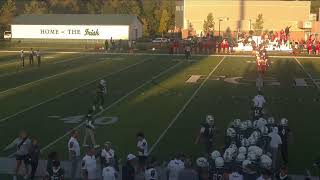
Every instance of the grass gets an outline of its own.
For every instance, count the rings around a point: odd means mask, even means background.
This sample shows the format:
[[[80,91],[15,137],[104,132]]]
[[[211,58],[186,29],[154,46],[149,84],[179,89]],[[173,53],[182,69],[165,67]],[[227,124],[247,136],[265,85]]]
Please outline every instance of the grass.
[[[108,93],[104,107],[110,107],[98,117],[116,117],[120,120],[110,125],[101,125],[96,129],[97,143],[102,144],[106,141],[112,141],[117,152],[122,159],[129,153],[136,153],[136,143],[135,134],[139,131],[144,131],[151,148],[159,137],[173,120],[180,110],[181,113],[156,146],[152,154],[162,160],[168,160],[174,153],[182,151],[195,157],[203,154],[203,146],[193,144],[199,131],[199,126],[206,114],[214,114],[218,128],[216,149],[221,149],[224,141],[224,133],[227,126],[232,120],[238,118],[245,120],[249,118],[250,99],[256,94],[254,83],[244,85],[226,83],[223,79],[215,80],[218,76],[237,77],[243,77],[248,80],[254,80],[256,76],[256,69],[253,58],[227,57],[222,61],[223,57],[193,57],[191,61],[180,61],[184,57],[158,56],[107,55],[100,54],[81,55],[61,55],[52,53],[52,59],[44,62],[42,67],[38,68],[28,66],[23,70],[17,64],[10,66],[1,66],[2,61],[12,61],[14,54],[0,54],[0,73],[15,72],[0,79],[0,120],[0,149],[2,149],[14,139],[20,130],[25,129],[30,132],[31,136],[38,138],[43,149],[43,159],[50,151],[57,150],[63,160],[67,158],[66,144],[69,136],[61,137],[80,122],[66,124],[62,119],[68,120],[72,117],[85,114],[92,103],[95,88],[98,80],[104,77],[107,81]],[[288,118],[290,127],[293,131],[294,138],[289,148],[289,167],[292,173],[301,173],[305,168],[309,168],[319,155],[318,113],[319,101],[315,101],[319,96],[319,91],[315,86],[305,87],[294,87],[294,78],[308,78],[307,72],[315,79],[319,78],[320,62],[316,59],[298,59],[306,72],[302,69],[294,58],[272,58],[273,64],[265,77],[277,79],[281,86],[266,86],[264,92],[268,102],[267,107],[268,114],[275,116],[278,121],[282,117]],[[192,75],[203,75],[199,82],[192,84],[184,83]],[[214,72],[199,90],[198,88],[210,72]],[[0,152],[0,156],[9,156],[13,151]],[[58,142],[46,146],[60,137]],[[195,96],[186,104],[197,90]],[[53,118],[49,116],[58,116],[61,118]],[[83,128],[79,129],[83,136]]]

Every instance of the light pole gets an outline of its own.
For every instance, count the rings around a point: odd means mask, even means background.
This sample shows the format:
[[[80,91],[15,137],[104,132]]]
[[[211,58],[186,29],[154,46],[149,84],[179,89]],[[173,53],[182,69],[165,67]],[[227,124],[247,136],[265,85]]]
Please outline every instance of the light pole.
[[[229,17],[221,17],[217,18],[219,19],[219,25],[218,23],[219,29],[219,39],[221,35],[221,26],[220,25],[221,21],[228,21],[229,19]]]

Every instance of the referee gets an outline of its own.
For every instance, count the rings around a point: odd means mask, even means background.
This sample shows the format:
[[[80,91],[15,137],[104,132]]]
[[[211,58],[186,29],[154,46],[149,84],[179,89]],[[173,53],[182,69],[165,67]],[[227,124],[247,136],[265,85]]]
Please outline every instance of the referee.
[[[20,59],[22,63],[22,67],[24,67],[24,51],[23,48],[20,52]]]

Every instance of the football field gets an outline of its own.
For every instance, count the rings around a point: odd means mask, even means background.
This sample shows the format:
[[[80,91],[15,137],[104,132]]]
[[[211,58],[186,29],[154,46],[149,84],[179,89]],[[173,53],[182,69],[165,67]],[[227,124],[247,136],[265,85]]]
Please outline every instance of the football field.
[[[196,56],[187,62],[183,56],[155,55],[99,54],[62,54],[53,52],[43,55],[42,67],[31,66],[26,57],[26,67],[22,68],[18,61],[18,53],[0,53],[0,156],[5,157],[12,156],[13,151],[2,151],[18,134],[22,130],[27,130],[31,136],[38,138],[42,149],[43,159],[51,151],[58,151],[62,159],[67,159],[67,143],[71,129],[79,129],[81,134],[81,145],[84,137],[83,117],[91,106],[93,101],[97,84],[101,78],[106,80],[108,90],[104,110],[95,114],[95,122],[98,127],[96,131],[96,137],[98,144],[102,145],[105,141],[111,141],[116,151],[122,159],[129,153],[136,153],[136,132],[144,131],[148,142],[151,155],[161,160],[166,160],[176,153],[181,152],[194,157],[200,156],[203,152],[202,144],[195,145],[195,140],[199,131],[200,123],[204,122],[206,114],[211,114],[215,116],[217,130],[216,149],[223,149],[225,131],[229,123],[234,119],[246,120],[250,118],[249,112],[251,104],[251,100],[256,94],[255,80],[257,76],[255,57],[227,56]],[[320,80],[320,58],[271,57],[272,64],[265,76],[264,95],[267,101],[266,110],[268,116],[274,116],[277,122],[283,117],[287,118],[293,135],[290,139],[289,152],[289,169],[295,173],[303,173],[304,169],[312,166],[314,160],[320,156],[319,150],[320,146],[319,142],[320,134],[318,128],[320,124],[319,119],[320,96],[319,92]]]

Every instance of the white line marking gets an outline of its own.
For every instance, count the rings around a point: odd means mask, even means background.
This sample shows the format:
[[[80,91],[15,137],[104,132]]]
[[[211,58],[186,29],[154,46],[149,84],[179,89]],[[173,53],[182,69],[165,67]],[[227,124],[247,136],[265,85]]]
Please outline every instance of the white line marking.
[[[216,70],[224,60],[226,57],[225,55],[220,61],[208,75],[206,78],[199,86],[194,92],[190,98],[188,100],[182,107],[178,112],[176,115],[171,121],[167,128],[163,131],[156,141],[152,146],[149,151],[148,154],[151,154],[154,149],[165,135],[167,132],[171,127],[177,120],[187,107],[194,98],[198,93],[204,85],[208,80],[210,77]]]
[[[136,63],[125,67],[126,68],[120,69],[121,70],[109,74],[95,79],[84,84],[78,87],[72,89],[68,91],[62,93],[58,95],[53,97],[53,98],[48,99],[38,104],[31,106],[16,113],[12,115],[10,115],[4,118],[0,119],[0,123],[4,122],[11,118],[28,111],[40,106],[47,103],[57,99],[65,95],[73,92],[81,88],[91,84],[99,80],[99,79],[106,78],[113,75],[121,72],[131,68],[135,66],[143,63],[147,61],[152,60],[150,59],[140,62]]]
[[[311,74],[306,71],[304,67],[301,63],[296,57],[295,59],[296,61],[300,66],[307,76],[311,79],[313,83],[317,88],[319,91],[320,87],[316,82],[316,81],[311,75]]]
[[[0,92],[0,96],[2,96],[4,94],[9,93],[9,91],[10,91],[24,87],[26,87],[37,83],[43,81],[59,76],[63,76],[62,75],[78,71],[81,67],[82,66],[79,66],[74,69],[70,69],[65,71],[61,73],[56,74],[51,76],[45,77],[41,79],[38,79],[38,80],[27,83],[13,88],[10,88],[6,90]],[[96,61],[98,62],[93,62],[96,63],[100,63],[105,61]],[[90,64],[86,67],[90,66],[95,64]]]
[[[129,96],[136,92],[136,91],[140,89],[146,85],[152,83],[154,79],[156,79],[170,71],[182,63],[183,62],[180,62],[161,72],[157,75],[151,78],[152,79],[145,82],[125,95],[121,97],[121,98],[114,102],[104,109],[92,117],[95,118],[119,103],[125,99]],[[83,122],[81,123],[66,133],[62,136],[53,141],[46,146],[41,149],[41,153],[42,152],[46,150],[61,140],[67,136],[74,130],[76,130],[82,126],[85,122]],[[9,157],[13,155],[15,154],[11,154]]]

